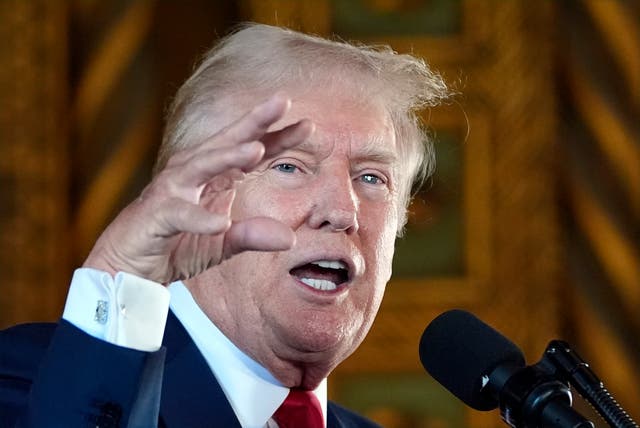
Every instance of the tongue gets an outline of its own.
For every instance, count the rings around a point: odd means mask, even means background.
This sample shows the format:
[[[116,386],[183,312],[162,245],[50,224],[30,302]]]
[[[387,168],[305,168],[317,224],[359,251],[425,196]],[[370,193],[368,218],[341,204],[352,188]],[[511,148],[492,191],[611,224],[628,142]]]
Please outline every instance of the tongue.
[[[340,284],[343,280],[342,277],[338,271],[334,269],[323,268],[319,266],[311,264],[307,264],[293,269],[289,272],[294,276],[298,278],[306,278],[321,279],[330,281],[336,284]]]

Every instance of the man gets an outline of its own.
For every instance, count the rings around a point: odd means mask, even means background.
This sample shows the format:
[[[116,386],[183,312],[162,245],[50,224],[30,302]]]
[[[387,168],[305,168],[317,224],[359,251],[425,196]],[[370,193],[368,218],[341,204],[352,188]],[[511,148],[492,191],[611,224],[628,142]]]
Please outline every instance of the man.
[[[371,426],[375,424],[326,400],[326,377],[359,346],[371,326],[390,276],[395,236],[403,230],[412,183],[431,166],[432,155],[425,147],[415,109],[438,103],[448,93],[444,84],[421,60],[384,49],[357,47],[263,25],[247,25],[214,47],[178,93],[170,111],[155,176],[137,200],[124,209],[102,234],[83,266],[74,274],[62,320],[56,325],[18,326],[1,334],[0,415],[9,426],[129,426],[206,427]],[[281,416],[299,404],[304,421]]]

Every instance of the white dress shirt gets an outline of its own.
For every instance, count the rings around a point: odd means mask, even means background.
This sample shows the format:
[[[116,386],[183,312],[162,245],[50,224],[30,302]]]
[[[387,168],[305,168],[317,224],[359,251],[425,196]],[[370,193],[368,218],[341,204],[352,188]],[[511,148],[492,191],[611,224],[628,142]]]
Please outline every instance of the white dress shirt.
[[[278,427],[271,417],[287,396],[289,389],[283,386],[263,367],[235,346],[211,321],[199,307],[186,287],[182,282],[175,282],[166,288],[159,284],[125,273],[119,273],[114,277],[105,272],[87,268],[75,270],[62,317],[94,337],[119,345],[146,351],[157,351],[161,345],[169,306],[188,332],[213,372],[243,428],[273,428]],[[327,400],[325,379],[314,392],[320,402],[326,426]]]

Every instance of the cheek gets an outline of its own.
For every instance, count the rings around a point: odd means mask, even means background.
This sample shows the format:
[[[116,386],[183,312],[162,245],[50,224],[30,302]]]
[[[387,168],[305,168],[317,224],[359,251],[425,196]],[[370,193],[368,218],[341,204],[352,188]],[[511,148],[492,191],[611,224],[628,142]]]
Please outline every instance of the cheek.
[[[231,214],[234,220],[237,220],[260,216],[266,216],[280,220],[284,220],[289,216],[301,210],[301,202],[304,192],[292,190],[274,186],[267,180],[259,176],[252,179],[246,180],[236,187],[236,195],[231,208]]]
[[[395,247],[395,229],[392,229],[385,238],[381,238],[379,243],[378,250],[378,254],[379,262],[381,266],[385,267],[385,271],[383,273],[385,278],[389,281],[391,274],[391,267],[392,265]]]
[[[272,301],[279,288],[273,285],[282,281],[278,274],[278,270],[272,267],[278,266],[277,254],[265,252],[244,252],[227,260],[220,265],[223,286],[226,290],[226,300],[231,308],[235,308],[237,312],[237,319],[251,319],[257,321],[261,315],[262,308],[267,302]]]
[[[365,227],[364,235],[368,238],[364,244],[367,249],[369,259],[367,262],[368,275],[366,281],[368,287],[364,288],[367,296],[362,300],[363,308],[365,311],[365,324],[367,324],[373,319],[382,300],[387,283],[391,278],[396,232],[396,212],[395,207],[390,207],[386,209],[381,207],[378,211],[371,211],[381,213],[370,218],[370,222]]]
[[[259,216],[272,218],[280,221],[295,230],[303,220],[308,210],[308,198],[304,199],[308,192],[277,187],[272,185],[266,180],[260,181],[255,179],[254,181],[242,183],[237,189],[236,196],[232,206],[231,213],[233,220],[240,220]]]
[[[233,203],[231,212],[234,219],[244,219],[259,216],[267,216],[272,217],[279,212],[278,208],[282,205],[269,189],[265,186],[258,183],[256,179],[248,179],[237,186],[236,195]]]
[[[377,275],[386,283],[390,278],[396,238],[398,221],[398,212],[395,204],[391,204],[372,212],[381,213],[376,216],[375,224],[369,225],[375,233],[371,234],[369,244],[373,252],[377,269]]]

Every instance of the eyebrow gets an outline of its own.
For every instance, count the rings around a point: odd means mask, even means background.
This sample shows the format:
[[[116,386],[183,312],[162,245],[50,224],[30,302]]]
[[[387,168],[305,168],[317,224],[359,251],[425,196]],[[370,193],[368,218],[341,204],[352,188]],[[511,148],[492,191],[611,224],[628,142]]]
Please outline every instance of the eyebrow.
[[[350,157],[357,161],[372,161],[387,164],[393,164],[397,161],[399,157],[397,152],[388,148],[384,143],[380,137],[376,136],[368,140],[368,141],[364,146],[359,149],[357,155]],[[313,155],[318,153],[316,142],[308,139],[290,150],[301,151]]]
[[[391,164],[395,163],[398,159],[398,155],[396,151],[390,149],[385,145],[382,146],[379,144],[376,145],[377,136],[374,140],[370,140],[369,143],[364,146],[354,158],[360,160],[370,160],[378,162],[387,164]]]

